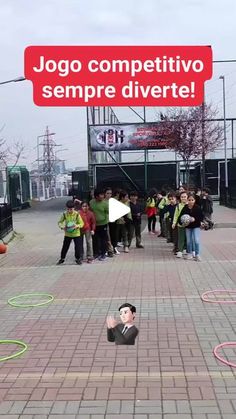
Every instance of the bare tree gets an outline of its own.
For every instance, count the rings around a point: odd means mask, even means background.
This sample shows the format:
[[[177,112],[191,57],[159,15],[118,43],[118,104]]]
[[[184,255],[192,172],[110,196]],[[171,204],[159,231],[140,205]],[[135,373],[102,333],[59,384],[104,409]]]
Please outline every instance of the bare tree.
[[[5,163],[7,156],[7,149],[5,147],[5,141],[4,139],[0,139],[0,169],[1,167]]]
[[[218,112],[209,105],[204,104],[204,109],[201,107],[183,109],[175,108],[168,110],[166,114],[161,114],[161,130],[163,138],[168,138],[168,147],[182,157],[185,164],[187,185],[189,183],[190,165],[192,160],[213,151],[223,142],[223,127],[218,122],[214,121]]]
[[[7,142],[4,138],[0,138],[0,170],[3,170],[7,172],[7,167],[10,166],[8,170],[8,174],[10,174],[17,165],[20,159],[20,158],[24,158],[23,153],[25,149],[25,147],[23,143],[19,141],[17,141],[11,146],[7,146]],[[4,196],[4,202],[6,202],[7,196],[7,188],[3,188],[5,189]],[[0,133],[4,130],[4,126],[0,129]],[[6,178],[5,182],[7,182],[7,175],[6,173]]]
[[[7,157],[7,153],[6,142],[4,138],[0,138],[0,170],[3,165]],[[3,130],[5,125],[3,125],[0,129],[0,134]]]
[[[24,144],[19,141],[17,141],[12,145],[14,146],[10,147],[7,149],[8,153],[8,163],[11,163],[12,161],[11,169],[13,169],[18,163],[20,158],[24,158],[23,153],[25,149],[25,148]]]

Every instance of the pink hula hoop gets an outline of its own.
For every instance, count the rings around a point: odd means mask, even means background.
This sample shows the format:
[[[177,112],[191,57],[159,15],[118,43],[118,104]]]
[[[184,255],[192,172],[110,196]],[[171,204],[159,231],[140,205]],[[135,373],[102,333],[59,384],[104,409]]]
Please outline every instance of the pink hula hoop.
[[[231,301],[223,300],[213,300],[206,297],[210,294],[216,293],[234,293],[236,294],[236,290],[228,290],[219,289],[215,290],[209,291],[204,292],[201,296],[202,301],[210,303],[232,304],[235,304],[236,302],[236,295],[235,296],[235,300]]]
[[[225,293],[235,293],[236,295],[236,290],[217,289],[217,290],[208,291],[204,292],[201,296],[202,301],[210,303],[225,304],[232,304],[236,303],[236,299],[232,301],[222,300],[213,300],[208,298],[209,293],[210,294],[215,294],[220,293],[218,294]],[[220,344],[219,344],[214,348],[213,353],[217,360],[228,366],[235,368],[236,368],[236,364],[227,360],[218,354],[218,350],[226,347],[230,347],[232,346],[236,347],[236,342],[225,342]]]
[[[225,342],[216,346],[213,351],[214,356],[221,362],[226,365],[231,367],[236,368],[236,364],[226,360],[226,359],[222,357],[217,353],[219,349],[226,347],[235,346],[236,348],[236,342]]]

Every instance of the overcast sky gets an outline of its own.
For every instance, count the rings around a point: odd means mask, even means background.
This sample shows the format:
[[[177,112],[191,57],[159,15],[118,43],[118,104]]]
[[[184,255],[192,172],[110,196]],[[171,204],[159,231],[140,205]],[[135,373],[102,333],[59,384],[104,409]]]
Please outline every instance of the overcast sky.
[[[236,35],[236,0],[228,0],[218,2],[214,0],[144,0],[120,0],[113,3],[109,0],[43,0],[39,1],[25,0],[0,0],[0,49],[1,53],[0,82],[24,75],[24,65],[23,60],[25,47],[29,45],[212,45],[215,60],[228,59],[236,59],[235,43]],[[17,140],[23,141],[27,148],[25,163],[29,164],[37,158],[35,149],[37,136],[44,134],[47,124],[51,131],[56,133],[55,140],[69,150],[60,153],[61,157],[67,160],[67,167],[85,166],[87,162],[85,108],[40,108],[33,104],[31,82],[25,81],[0,86],[0,127],[5,124],[2,134],[9,144]],[[206,98],[218,106],[221,117],[222,115],[222,81],[218,78],[223,73],[226,77],[227,117],[236,117],[236,64],[215,64],[213,79],[206,84]],[[114,108],[121,121],[136,121],[131,112],[124,108]],[[149,108],[147,114],[149,120],[153,120],[160,108]]]

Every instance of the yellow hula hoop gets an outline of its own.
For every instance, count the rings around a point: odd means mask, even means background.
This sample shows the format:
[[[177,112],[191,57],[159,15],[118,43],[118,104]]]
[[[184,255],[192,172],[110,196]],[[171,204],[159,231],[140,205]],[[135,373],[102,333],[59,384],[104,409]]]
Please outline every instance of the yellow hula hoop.
[[[50,303],[54,300],[54,297],[52,295],[44,293],[33,293],[29,294],[24,294],[20,295],[10,298],[7,302],[8,304],[14,307],[25,308],[32,307],[36,307],[46,305]],[[43,301],[35,304],[21,304],[16,302],[15,300],[16,300],[23,297],[36,297],[34,296],[43,297],[47,297],[48,299],[47,301]]]
[[[0,344],[14,344],[18,345],[22,347],[22,349],[16,353],[5,357],[0,358],[0,362],[15,358],[23,354],[28,348],[27,344],[22,341],[14,340],[0,340]]]

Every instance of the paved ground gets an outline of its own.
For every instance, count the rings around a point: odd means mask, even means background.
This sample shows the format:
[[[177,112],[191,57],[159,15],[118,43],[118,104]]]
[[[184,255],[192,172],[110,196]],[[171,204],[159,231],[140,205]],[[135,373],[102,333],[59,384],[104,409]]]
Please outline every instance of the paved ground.
[[[220,206],[216,203],[214,203],[214,206],[216,210],[215,212],[214,219],[215,222],[217,227],[225,227],[227,228],[234,227],[235,229],[236,225],[236,218],[235,213],[236,215],[236,210],[227,208],[227,210],[224,206]]]
[[[78,266],[74,264],[72,251],[65,266],[55,266],[62,241],[62,233],[57,229],[56,222],[62,202],[58,200],[36,205],[34,209],[14,213],[15,230],[24,234],[10,244],[8,253],[0,258],[0,281],[1,339],[20,339],[29,344],[29,350],[19,358],[0,363],[0,418],[13,419],[73,419],[77,418],[88,419],[191,419],[232,419],[236,417],[236,389],[235,370],[219,363],[212,355],[212,350],[219,342],[236,341],[236,305],[203,304],[199,296],[207,289],[234,289],[236,277],[236,229],[226,228],[202,233],[202,262],[178,260],[172,255],[170,246],[164,240],[144,234],[145,251],[133,249],[130,254],[123,254],[104,263],[97,262],[92,265]],[[105,319],[108,313],[115,314],[119,305],[126,301],[136,304],[137,310],[137,325],[140,331],[135,347],[122,346],[118,347],[106,341]],[[6,304],[7,299],[15,295],[30,292],[47,292],[55,295],[55,301],[49,306],[25,309],[13,308]],[[236,212],[216,207],[216,218],[225,223],[236,221]],[[11,352],[12,348],[1,345],[0,356]],[[236,363],[236,353],[231,349],[228,354]]]

